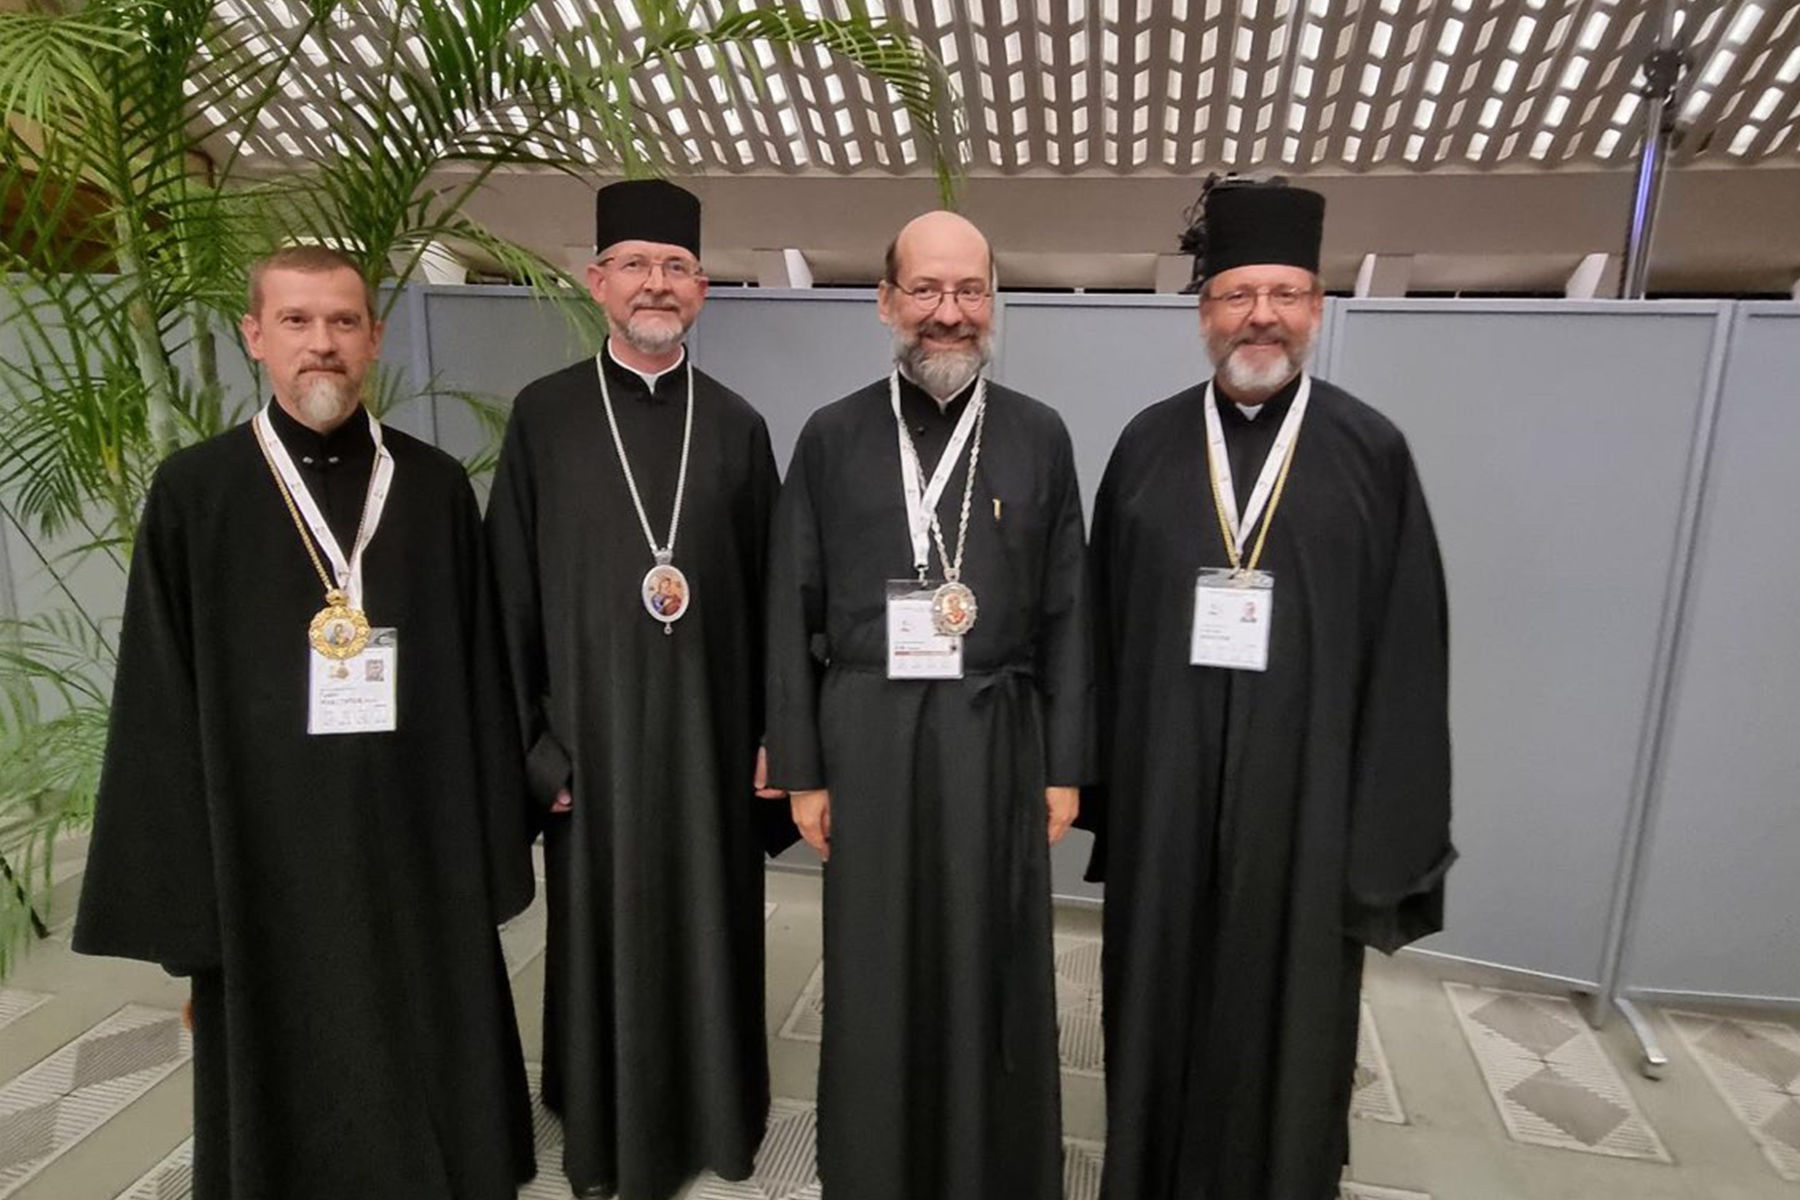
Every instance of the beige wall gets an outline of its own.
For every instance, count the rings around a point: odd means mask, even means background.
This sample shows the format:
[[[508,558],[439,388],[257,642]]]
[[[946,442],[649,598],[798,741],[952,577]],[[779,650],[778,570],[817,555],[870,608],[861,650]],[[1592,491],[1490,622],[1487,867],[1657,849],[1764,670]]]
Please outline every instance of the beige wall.
[[[1329,199],[1324,267],[1329,287],[1348,289],[1365,252],[1413,255],[1413,290],[1559,290],[1585,254],[1622,252],[1632,186],[1630,172],[1304,176]],[[988,177],[966,181],[964,210],[991,235],[1000,253],[1004,278],[1013,286],[1152,287],[1155,255],[1173,253],[1182,211],[1199,191],[1195,178]],[[752,249],[793,246],[805,251],[817,283],[868,282],[878,274],[881,251],[899,224],[936,201],[935,187],[928,179],[714,176],[685,180],[705,201],[705,260],[721,278],[755,278]],[[1652,290],[1789,291],[1800,269],[1800,168],[1690,169],[1670,174],[1654,250]],[[515,176],[501,180],[474,208],[478,217],[564,262],[585,253],[591,237],[591,189],[565,178]]]

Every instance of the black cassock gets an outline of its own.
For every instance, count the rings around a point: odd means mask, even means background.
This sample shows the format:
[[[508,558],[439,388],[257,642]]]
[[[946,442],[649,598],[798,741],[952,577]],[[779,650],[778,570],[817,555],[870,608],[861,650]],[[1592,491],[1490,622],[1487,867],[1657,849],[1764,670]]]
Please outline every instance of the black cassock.
[[[529,903],[533,883],[521,831],[518,756],[475,499],[458,462],[399,431],[383,431],[396,465],[385,513],[363,564],[370,623],[398,630],[397,732],[308,736],[308,624],[324,593],[248,424],[168,458],[153,481],[132,563],[105,764],[74,943],[79,952],[143,959],[192,976],[195,1023],[195,1195],[198,1200],[400,1196],[430,1200],[501,1200],[534,1171],[523,1061],[495,926]],[[324,439],[271,407],[278,434],[348,553],[375,453],[362,412]]]
[[[1106,880],[1104,971],[1108,1109],[1107,1200],[1328,1200],[1346,1160],[1363,947],[1389,951],[1441,927],[1443,877],[1450,863],[1445,589],[1433,528],[1405,440],[1387,419],[1340,389],[1316,379],[1260,567],[1275,576],[1269,669],[1261,674],[1189,665],[1196,570],[1229,565],[1208,482],[1203,384],[1143,411],[1120,436],[1097,498],[1092,545],[1102,677],[1104,793],[1085,796],[1082,822],[1100,834],[1089,876]],[[1247,497],[1298,387],[1298,379],[1250,419],[1219,401],[1239,503]]]
[[[488,512],[488,525],[534,796],[545,826],[549,936],[546,967],[543,1095],[565,1124],[565,1171],[576,1190],[599,1188],[631,1200],[661,1200],[703,1167],[733,1179],[749,1175],[770,1104],[763,985],[763,857],[766,838],[793,840],[785,803],[758,800],[750,787],[761,729],[762,581],[778,479],[765,423],[745,400],[696,370],[692,443],[674,559],[691,584],[691,605],[668,633],[642,606],[639,584],[655,562],[635,511],[605,416],[592,358],[530,384],[515,403]],[[668,537],[687,404],[684,366],[658,377],[654,390],[606,354],[609,390],[644,507],[659,545]],[[572,790],[573,812],[548,816],[546,811],[563,785]]]
[[[1045,787],[1082,783],[1090,767],[1091,698],[1080,499],[1069,438],[1056,412],[1015,392],[992,385],[969,523],[964,579],[977,595],[980,618],[964,644],[964,680],[892,682],[886,678],[885,582],[914,577],[895,422],[885,379],[815,413],[800,437],[779,506],[770,576],[770,769],[781,787],[831,789],[831,854],[824,876],[826,996],[819,1088],[820,1170],[826,1196],[842,1200],[1050,1200],[1061,1195],[1059,1093]],[[928,477],[969,399],[967,392],[943,410],[908,383],[902,404]],[[954,551],[968,459],[966,451],[938,505],[945,538]]]

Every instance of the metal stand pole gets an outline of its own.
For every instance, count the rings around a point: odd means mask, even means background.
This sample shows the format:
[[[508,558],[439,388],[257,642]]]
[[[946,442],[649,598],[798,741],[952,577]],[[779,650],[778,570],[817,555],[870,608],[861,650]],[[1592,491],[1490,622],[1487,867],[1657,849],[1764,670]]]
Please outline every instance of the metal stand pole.
[[[1639,94],[1645,98],[1644,129],[1621,282],[1621,298],[1642,299],[1646,295],[1649,259],[1655,220],[1660,203],[1667,157],[1676,136],[1674,117],[1679,86],[1686,66],[1686,56],[1664,43],[1647,57],[1643,66],[1645,81]]]
[[[1668,1059],[1647,1019],[1631,999],[1624,996],[1615,996],[1613,1002],[1629,1024],[1640,1045],[1640,1071],[1647,1079],[1658,1080],[1662,1078],[1668,1063]]]

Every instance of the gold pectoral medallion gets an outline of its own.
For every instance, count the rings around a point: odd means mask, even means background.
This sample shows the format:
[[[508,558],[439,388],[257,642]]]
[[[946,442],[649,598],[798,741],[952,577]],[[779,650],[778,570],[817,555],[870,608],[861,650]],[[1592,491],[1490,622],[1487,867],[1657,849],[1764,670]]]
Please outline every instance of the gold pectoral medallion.
[[[355,657],[366,647],[370,636],[370,626],[365,613],[349,605],[347,596],[342,590],[333,589],[326,594],[326,606],[313,617],[309,626],[309,641],[315,651],[327,658],[339,660]]]

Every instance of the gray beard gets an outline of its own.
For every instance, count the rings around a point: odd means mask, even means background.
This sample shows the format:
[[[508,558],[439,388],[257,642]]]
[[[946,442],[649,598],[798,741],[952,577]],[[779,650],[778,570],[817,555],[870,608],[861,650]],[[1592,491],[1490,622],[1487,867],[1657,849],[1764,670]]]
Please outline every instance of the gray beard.
[[[355,405],[356,397],[339,377],[325,374],[313,375],[309,383],[303,386],[294,399],[307,423],[316,426],[329,426],[343,419]]]
[[[919,341],[909,339],[897,332],[894,336],[894,360],[903,375],[940,401],[958,394],[973,381],[991,359],[991,348],[987,339],[980,339],[976,349],[927,352]]]
[[[661,325],[652,326],[649,322],[640,323],[634,314],[621,331],[626,342],[641,353],[653,356],[662,355],[680,345],[685,338],[686,328],[678,324],[671,329]]]
[[[1218,372],[1231,392],[1241,395],[1265,395],[1278,391],[1298,373],[1299,367],[1289,355],[1260,369],[1246,366],[1233,353],[1218,368]]]
[[[1238,346],[1232,346],[1222,359],[1212,354],[1216,373],[1228,390],[1239,396],[1268,396],[1280,390],[1303,370],[1312,347],[1312,337],[1300,341],[1291,341],[1283,346],[1284,357],[1260,369],[1249,366],[1237,357]]]

